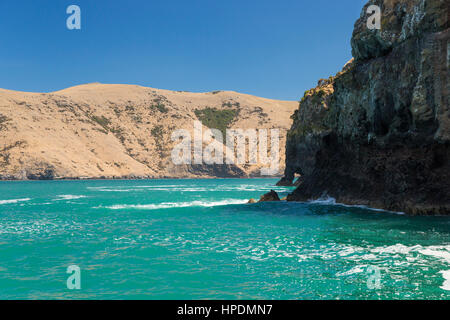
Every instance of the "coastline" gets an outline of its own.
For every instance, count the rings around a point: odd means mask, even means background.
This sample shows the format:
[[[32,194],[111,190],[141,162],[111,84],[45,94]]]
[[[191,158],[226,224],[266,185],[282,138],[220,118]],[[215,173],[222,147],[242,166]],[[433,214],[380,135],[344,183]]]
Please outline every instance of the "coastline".
[[[114,178],[88,177],[90,178],[79,177],[75,178],[71,177],[48,179],[0,179],[0,183],[9,182],[56,182],[99,181],[160,181],[179,180],[188,181],[203,180],[207,181],[214,180],[266,180],[278,180],[282,178],[281,176],[263,176],[261,177],[156,177],[120,177]],[[286,187],[291,187],[293,191],[288,194],[287,199],[274,202],[273,200],[269,202],[274,203],[280,202],[285,203],[312,204],[319,204],[352,208],[357,208],[380,212],[391,213],[399,215],[414,216],[420,216],[424,217],[428,216],[445,217],[449,216],[446,214],[413,214],[405,212],[386,209],[381,206],[377,206],[376,203],[367,203],[367,201],[350,201],[352,202],[338,201],[336,198],[330,197],[325,198],[319,197],[315,199],[299,200],[292,199],[292,195],[295,190],[295,186],[283,186]],[[265,194],[261,194],[262,197]],[[273,186],[276,187],[275,183]]]
[[[280,179],[282,176],[252,176],[248,177],[244,176],[238,177],[214,177],[210,176],[198,177],[150,177],[142,176],[144,177],[128,176],[122,176],[120,177],[58,177],[50,179],[26,179],[6,178],[0,177],[0,182],[12,182],[16,181],[20,182],[27,181],[97,181],[130,181],[134,180],[138,181],[145,180],[202,180],[225,179]]]

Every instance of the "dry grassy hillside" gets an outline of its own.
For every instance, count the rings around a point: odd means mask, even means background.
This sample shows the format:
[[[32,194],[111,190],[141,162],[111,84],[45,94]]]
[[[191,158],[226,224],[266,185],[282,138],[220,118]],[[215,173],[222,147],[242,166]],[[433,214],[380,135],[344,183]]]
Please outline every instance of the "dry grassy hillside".
[[[291,124],[290,116],[298,106],[297,102],[271,100],[234,92],[218,92],[202,93],[177,92],[130,85],[87,84],[51,93],[26,93],[0,89],[0,179],[49,179],[72,178],[158,178],[254,176],[258,175],[261,165],[174,165],[171,158],[171,151],[176,143],[171,140],[173,130],[184,129],[192,132],[194,120],[202,120],[203,125],[223,130],[227,127],[247,129],[280,128],[280,175],[284,169],[285,135]]]

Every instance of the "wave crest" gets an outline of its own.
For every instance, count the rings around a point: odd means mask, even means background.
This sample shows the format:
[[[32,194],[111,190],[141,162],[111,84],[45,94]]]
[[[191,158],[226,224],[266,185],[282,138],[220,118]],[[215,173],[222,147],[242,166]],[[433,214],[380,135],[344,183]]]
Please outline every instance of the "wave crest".
[[[235,199],[226,199],[228,200],[214,201],[211,202],[205,201],[178,202],[180,203],[169,202],[156,204],[145,204],[143,205],[139,204],[135,205],[121,204],[109,206],[101,207],[95,207],[98,208],[105,208],[113,210],[133,209],[142,210],[150,210],[165,209],[174,208],[197,207],[209,207],[230,205],[243,204],[247,203],[249,200]]]
[[[0,200],[0,205],[5,204],[11,204],[21,202],[25,202],[31,200],[30,198],[24,198],[22,199],[14,199],[4,200]]]

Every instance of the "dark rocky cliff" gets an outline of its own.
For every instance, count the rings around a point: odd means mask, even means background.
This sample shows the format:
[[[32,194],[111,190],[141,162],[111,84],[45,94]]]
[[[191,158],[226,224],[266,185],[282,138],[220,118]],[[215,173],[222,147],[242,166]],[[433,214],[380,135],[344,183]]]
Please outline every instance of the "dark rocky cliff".
[[[306,92],[298,109],[293,116],[294,122],[287,139],[285,177],[278,183],[291,184],[296,173],[301,175],[297,183],[299,187],[287,198],[291,201],[303,201],[327,195],[335,198],[339,202],[349,204],[364,204],[373,207],[415,214],[450,214],[450,139],[449,76],[450,52],[449,43],[449,0],[372,0],[364,7],[360,19],[356,22],[351,43],[354,58],[334,77],[320,81],[317,87]],[[381,30],[369,30],[366,26],[367,17],[366,10],[370,4],[380,5],[382,11]]]

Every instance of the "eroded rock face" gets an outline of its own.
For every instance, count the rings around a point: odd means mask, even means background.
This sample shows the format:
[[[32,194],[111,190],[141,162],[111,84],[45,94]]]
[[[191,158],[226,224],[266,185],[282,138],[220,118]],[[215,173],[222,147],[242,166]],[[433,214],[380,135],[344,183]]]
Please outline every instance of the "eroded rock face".
[[[433,0],[381,0],[369,2],[364,8],[360,19],[356,22],[352,40],[352,48],[355,59],[348,63],[340,73],[326,81],[319,81],[319,86],[306,92],[294,117],[294,123],[288,134],[286,149],[286,171],[282,182],[293,181],[295,173],[301,174],[300,185],[287,200],[307,200],[319,197],[325,193],[342,203],[357,204],[414,214],[450,214],[450,166],[449,59],[449,29],[447,1]],[[366,7],[371,4],[378,4],[382,9],[382,30],[370,30],[366,28]]]
[[[447,0],[370,0],[364,7],[361,13],[361,17],[356,21],[351,42],[352,46],[352,53],[356,60],[364,60],[384,56],[394,48],[408,39],[422,37],[427,34],[432,33],[439,32],[449,27],[448,24],[449,5]],[[381,31],[376,31],[367,28],[367,8],[372,5],[376,5],[380,7],[382,13],[381,26]]]

